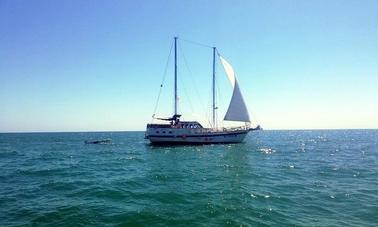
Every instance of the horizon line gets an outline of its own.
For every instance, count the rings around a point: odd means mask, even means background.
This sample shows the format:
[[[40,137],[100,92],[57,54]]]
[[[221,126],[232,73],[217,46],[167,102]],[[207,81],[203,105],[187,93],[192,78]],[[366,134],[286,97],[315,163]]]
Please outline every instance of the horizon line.
[[[0,134],[25,133],[76,133],[86,133],[105,132],[143,132],[146,130],[95,130],[91,131],[81,130],[83,131],[80,130],[76,131],[0,131]],[[273,129],[275,128],[265,129],[263,127],[263,130],[268,131],[312,131],[333,130],[378,130],[378,128],[302,128],[304,129],[297,128],[293,128],[289,129],[281,128]]]

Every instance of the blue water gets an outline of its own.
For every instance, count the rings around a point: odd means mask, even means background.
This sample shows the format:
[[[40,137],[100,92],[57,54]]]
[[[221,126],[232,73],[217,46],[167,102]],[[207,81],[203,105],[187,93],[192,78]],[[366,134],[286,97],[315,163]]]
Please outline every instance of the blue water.
[[[142,132],[92,133],[48,133],[0,134],[0,226],[34,225],[39,226],[77,226],[132,225],[136,226],[169,225],[252,226],[285,225],[308,226],[378,226],[378,130],[331,130],[327,131],[260,131],[250,133],[243,144],[221,145],[152,147],[144,140]],[[110,138],[114,143],[105,145],[84,144],[84,140]]]

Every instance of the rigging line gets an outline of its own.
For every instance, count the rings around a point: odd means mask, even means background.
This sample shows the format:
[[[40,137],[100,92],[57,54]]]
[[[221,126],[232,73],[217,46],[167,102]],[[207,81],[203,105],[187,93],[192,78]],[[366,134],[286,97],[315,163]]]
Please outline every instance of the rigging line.
[[[189,40],[180,38],[180,40],[184,41],[185,42],[190,43],[194,45],[205,47],[207,48],[211,48],[211,49],[214,47],[205,44]]]
[[[208,123],[211,128],[213,128],[213,124],[208,116],[212,114],[212,112],[209,108],[208,110],[207,108],[206,115],[208,119]],[[209,89],[210,93],[209,91],[208,104],[207,106],[211,106],[212,104],[212,91],[213,90]]]
[[[253,112],[251,110],[250,112],[251,114],[254,119],[255,119],[256,125],[260,125],[260,124],[257,118]]]
[[[183,76],[181,76],[180,75],[179,80],[182,84],[183,90],[184,90],[184,94],[185,94],[188,100],[190,108],[192,112],[193,113],[194,113],[194,109],[189,95],[186,88],[185,83],[183,79]],[[181,48],[180,44],[178,45],[179,47],[181,56],[185,59],[184,54]]]
[[[192,112],[193,113],[194,113],[194,109],[190,99],[190,95],[189,97],[187,90],[185,86],[185,84],[183,80],[183,79],[182,75],[180,78],[179,76],[179,80],[181,83],[181,87],[183,88],[184,92],[184,93],[186,96],[188,100],[190,108]]]
[[[216,48],[216,52],[219,58],[220,55],[221,57],[221,55],[218,50],[218,48]]]
[[[164,71],[164,72],[161,84],[160,83],[160,87],[157,99],[155,105],[152,117],[153,119],[156,113],[157,109],[161,94],[164,82],[165,82],[166,77],[169,63],[170,57],[172,53],[173,46],[173,42],[172,41],[171,46],[168,57]]]
[[[184,54],[184,52],[180,44],[180,43],[178,44],[180,51],[180,52],[184,60],[185,65],[189,73],[191,79],[194,86],[194,89],[198,98],[202,109],[205,110],[207,110],[206,109],[200,96],[195,82],[192,71],[190,69],[188,63]],[[208,114],[206,114],[206,120],[210,122]]]
[[[186,88],[185,83],[182,76],[178,78],[180,79],[179,80],[182,84],[181,86],[183,87],[184,93],[186,96],[188,100],[190,108],[192,113],[195,113],[190,97],[189,93],[188,93]],[[185,58],[185,56],[183,51],[180,45],[179,43],[179,45],[180,53],[183,58],[184,60]],[[189,74],[190,72],[191,74],[191,72],[188,67]]]

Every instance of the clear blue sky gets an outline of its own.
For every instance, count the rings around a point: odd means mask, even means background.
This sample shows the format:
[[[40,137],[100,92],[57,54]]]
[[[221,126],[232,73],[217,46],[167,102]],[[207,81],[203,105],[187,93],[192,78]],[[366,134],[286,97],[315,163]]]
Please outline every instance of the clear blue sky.
[[[253,115],[264,128],[272,129],[325,128],[378,128],[378,1],[335,0],[331,1],[166,1],[42,1],[0,0],[0,131],[81,131],[104,130],[143,130],[146,123],[150,121],[173,37],[177,35],[181,38],[217,46],[219,50],[234,67],[247,103]],[[187,117],[201,111],[195,108],[199,102],[197,98],[185,99],[183,87],[191,94],[195,85],[199,93],[204,93],[202,104],[207,105],[211,78],[211,50],[181,42],[180,46],[183,50],[190,69],[187,70],[180,55],[180,76],[182,101],[181,110]],[[172,79],[171,61],[159,109],[162,115],[171,114],[172,104]],[[219,84],[222,95],[222,102],[227,104],[230,90]],[[191,72],[194,86],[184,75]],[[190,104],[195,107],[194,113],[187,108]],[[219,76],[224,77],[218,65]]]

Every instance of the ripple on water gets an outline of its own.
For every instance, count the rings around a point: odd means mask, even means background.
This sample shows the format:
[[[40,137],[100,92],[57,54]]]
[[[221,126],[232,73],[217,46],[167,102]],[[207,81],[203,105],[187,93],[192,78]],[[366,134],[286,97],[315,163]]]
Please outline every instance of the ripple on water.
[[[276,151],[270,148],[260,148],[259,151],[266,154],[270,154],[275,152]]]

